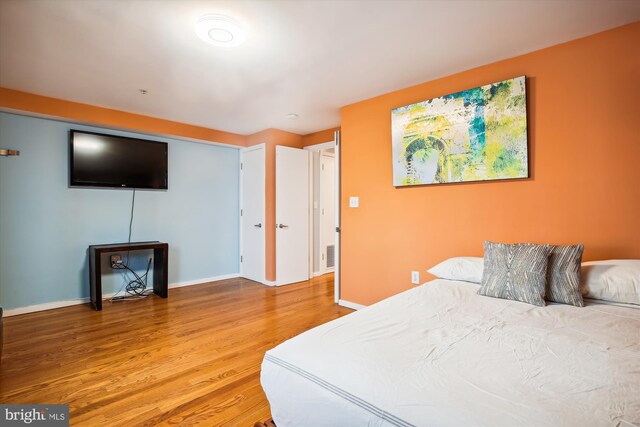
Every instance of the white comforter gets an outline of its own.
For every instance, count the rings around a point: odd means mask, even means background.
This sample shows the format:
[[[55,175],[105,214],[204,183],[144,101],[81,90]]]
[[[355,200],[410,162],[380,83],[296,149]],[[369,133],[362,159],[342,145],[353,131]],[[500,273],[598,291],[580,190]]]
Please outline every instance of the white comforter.
[[[640,425],[640,309],[593,303],[583,308],[557,304],[541,307],[476,295],[478,285],[446,280],[436,280],[349,315],[312,329],[268,351],[263,362],[261,381],[271,405],[272,414],[278,427],[415,425],[420,426],[619,426]]]

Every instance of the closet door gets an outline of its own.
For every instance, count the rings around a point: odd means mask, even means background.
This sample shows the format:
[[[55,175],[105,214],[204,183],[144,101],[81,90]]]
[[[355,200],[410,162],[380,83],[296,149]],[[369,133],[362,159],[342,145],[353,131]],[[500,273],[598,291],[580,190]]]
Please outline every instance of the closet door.
[[[281,146],[276,146],[276,285],[281,285],[308,280],[310,278],[309,251],[310,211],[309,206],[309,152],[304,150]]]
[[[265,223],[264,219],[265,213],[265,149],[264,145],[244,149],[241,154],[241,236],[240,273],[242,277],[264,283],[265,275]]]

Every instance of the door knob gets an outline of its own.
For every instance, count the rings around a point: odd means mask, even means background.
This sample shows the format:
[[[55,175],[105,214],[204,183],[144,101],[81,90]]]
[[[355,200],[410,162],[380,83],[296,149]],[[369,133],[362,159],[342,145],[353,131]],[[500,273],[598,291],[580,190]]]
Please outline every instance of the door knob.
[[[277,226],[276,227],[281,229],[286,228],[288,228],[288,225],[282,224],[277,224]]]
[[[260,222],[259,224],[255,224],[254,227],[257,228],[261,228],[262,226],[262,225]]]

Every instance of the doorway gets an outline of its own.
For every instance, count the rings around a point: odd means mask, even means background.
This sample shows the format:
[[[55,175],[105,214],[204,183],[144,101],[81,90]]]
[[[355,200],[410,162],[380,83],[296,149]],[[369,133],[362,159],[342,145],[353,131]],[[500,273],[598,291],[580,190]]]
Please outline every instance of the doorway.
[[[314,235],[317,228],[318,240],[314,247],[314,253],[317,253],[313,260],[318,259],[318,275],[326,274],[334,271],[335,263],[335,172],[334,148],[326,150],[319,151],[318,190],[318,200],[317,219],[314,225]]]
[[[336,184],[338,174],[336,158],[336,141],[329,141],[325,143],[304,147],[311,152],[312,158],[311,186],[310,190],[312,194],[311,202],[312,206],[311,213],[312,237],[310,246],[312,271],[313,277],[335,272],[337,273],[336,266],[338,255],[336,240],[337,234],[336,230],[338,226],[337,221],[338,216],[337,201],[338,186]],[[336,301],[338,298],[337,277],[336,278]]]

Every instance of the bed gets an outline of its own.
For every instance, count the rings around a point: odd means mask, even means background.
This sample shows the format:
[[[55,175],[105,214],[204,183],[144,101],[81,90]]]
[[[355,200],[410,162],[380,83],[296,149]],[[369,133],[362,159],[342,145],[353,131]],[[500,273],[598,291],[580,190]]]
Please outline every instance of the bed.
[[[640,306],[586,301],[585,308],[555,303],[540,308],[519,302],[477,295],[478,285],[459,281],[437,279],[301,334],[267,352],[262,365],[261,382],[271,406],[272,416],[278,427],[334,426],[507,426],[526,425],[545,426],[640,425]]]

